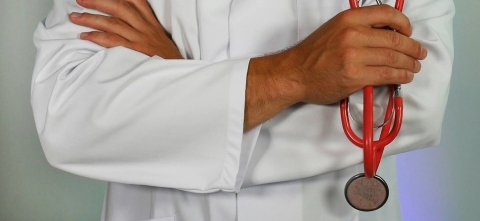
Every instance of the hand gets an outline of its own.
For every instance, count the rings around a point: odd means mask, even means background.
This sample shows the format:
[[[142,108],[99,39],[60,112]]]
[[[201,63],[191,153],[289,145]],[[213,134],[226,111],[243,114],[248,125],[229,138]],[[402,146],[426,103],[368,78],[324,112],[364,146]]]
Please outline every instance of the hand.
[[[393,8],[387,5],[381,5],[348,10],[339,14],[323,25],[308,37],[293,48],[276,55],[277,61],[273,62],[280,70],[276,72],[284,74],[280,77],[298,83],[300,90],[297,101],[319,104],[329,104],[337,102],[369,85],[405,84],[413,81],[414,73],[418,73],[421,68],[420,60],[425,59],[428,50],[418,42],[409,38],[413,32],[408,18]],[[386,30],[387,26],[397,31]]]
[[[119,46],[123,46],[150,56],[156,55],[168,59],[183,59],[176,46],[165,31],[162,25],[158,22],[146,0],[77,0],[78,4],[84,7],[97,10],[111,15],[114,17],[85,13],[77,13],[75,12],[70,15],[70,20],[76,24],[93,28],[101,31],[94,31],[80,34],[80,38],[86,40],[96,43],[104,47],[109,48]]]

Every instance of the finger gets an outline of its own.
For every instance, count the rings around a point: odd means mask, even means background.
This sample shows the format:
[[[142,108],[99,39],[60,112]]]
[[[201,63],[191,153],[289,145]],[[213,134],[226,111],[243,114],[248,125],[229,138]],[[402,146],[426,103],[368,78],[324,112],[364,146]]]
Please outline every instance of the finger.
[[[145,30],[147,25],[144,20],[140,15],[130,4],[123,0],[77,0],[78,4],[84,7],[97,10],[105,13],[110,14],[124,21],[131,26],[139,30]]]
[[[369,34],[363,34],[367,37],[363,39],[368,47],[381,48],[387,48],[398,51],[404,54],[412,57],[416,59],[422,60],[426,58],[428,51],[422,44],[415,40],[393,31],[382,29],[374,29],[368,28],[362,31]],[[359,41],[363,41],[360,38]]]
[[[126,39],[117,34],[110,33],[106,32],[102,32],[94,31],[92,32],[86,32],[81,34],[80,37],[81,39],[90,41],[95,43],[106,48],[110,48],[119,46],[123,46],[132,49],[133,45],[133,44]]]
[[[139,35],[138,31],[134,29],[123,21],[118,18],[100,15],[85,13],[79,13],[74,12],[70,16],[71,21],[76,24],[89,27],[106,32],[114,33],[119,35],[131,41],[135,40],[135,37]]]
[[[369,66],[384,66],[393,68],[398,69],[402,69],[412,71],[413,73],[417,73],[421,70],[421,65],[419,61],[413,58],[402,53],[398,52],[394,50],[382,48],[369,48],[364,50],[361,57],[361,62]]]
[[[389,27],[406,36],[410,37],[412,34],[412,28],[411,24],[409,20],[405,15],[394,8],[390,6],[385,4],[385,5],[372,6],[357,8],[359,9],[351,10],[353,15],[348,15],[352,17],[352,18],[368,27],[381,28],[385,27]]]
[[[149,4],[146,0],[126,0],[132,7],[136,9],[143,18],[152,25],[159,26],[163,28],[155,16]]]
[[[409,83],[414,79],[414,75],[411,71],[402,69],[398,69],[382,66],[384,67],[367,67],[363,70],[365,70],[364,80],[365,80],[364,84],[367,85],[379,86],[380,85],[401,84],[405,84]]]

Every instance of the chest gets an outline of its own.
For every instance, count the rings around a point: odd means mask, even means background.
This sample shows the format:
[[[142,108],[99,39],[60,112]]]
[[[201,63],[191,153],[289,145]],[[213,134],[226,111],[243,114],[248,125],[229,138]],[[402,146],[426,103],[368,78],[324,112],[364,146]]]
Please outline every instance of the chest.
[[[258,56],[268,53],[272,53],[290,47],[307,36],[332,17],[340,12],[349,8],[348,0],[184,0],[180,1],[172,0],[149,0],[151,5],[159,20],[172,37],[182,53],[189,59],[198,59],[216,61],[237,57]]]

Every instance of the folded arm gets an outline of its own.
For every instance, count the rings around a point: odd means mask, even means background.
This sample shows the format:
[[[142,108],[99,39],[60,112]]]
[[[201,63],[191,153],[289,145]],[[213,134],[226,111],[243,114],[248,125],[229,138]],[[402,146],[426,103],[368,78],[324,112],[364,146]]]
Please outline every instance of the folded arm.
[[[410,40],[411,48],[402,43],[395,46],[382,45],[383,53],[399,55],[401,62],[386,60],[379,64],[378,59],[360,60],[353,53],[367,53],[368,42],[361,42],[363,46],[339,45],[343,50],[337,51],[332,47],[329,56],[309,57],[304,55],[315,55],[307,45],[320,45],[321,40],[341,33],[347,40],[369,27],[357,25],[357,29],[345,28],[343,32],[329,32],[330,29],[319,29],[316,36],[308,38],[296,47],[279,54],[251,59],[238,59],[215,62],[198,60],[170,59],[178,57],[171,44],[156,52],[144,51],[131,45],[102,45],[101,41],[90,40],[95,34],[79,39],[79,34],[93,32],[100,36],[106,36],[103,32],[70,22],[72,12],[107,15],[78,5],[74,0],[62,1],[58,0],[46,20],[38,25],[34,39],[38,52],[32,87],[32,105],[41,142],[48,160],[54,166],[75,174],[107,181],[181,189],[198,192],[227,191],[238,191],[242,182],[237,181],[240,169],[247,166],[241,158],[243,132],[255,127],[298,102],[322,104],[334,103],[369,84],[408,83],[413,77],[410,72],[418,72],[417,60],[424,58],[420,45]],[[449,79],[449,71],[443,69],[451,67],[451,30],[447,29],[453,13],[448,0],[438,3],[442,10],[434,11],[430,16],[413,21],[414,27],[425,29],[416,39],[424,43],[436,59],[444,61],[444,67],[435,68],[429,63],[429,72],[441,71],[440,82],[434,89],[446,96],[445,85]],[[429,94],[406,95],[413,106],[418,105],[422,108],[444,107],[446,99],[440,98],[432,105],[421,103]],[[355,67],[365,70],[375,70],[372,75],[361,79],[347,68],[349,63],[355,63]],[[323,75],[312,75],[331,63],[338,74],[323,78],[332,72],[319,72]],[[409,36],[408,26],[401,19],[390,21]],[[116,32],[122,42],[135,40]],[[426,14],[418,11],[411,16],[417,18]],[[340,57],[342,62],[328,62],[336,56]],[[437,116],[427,116],[433,123],[438,121]],[[318,58],[328,58],[320,62],[301,62],[314,61]],[[420,96],[417,104],[414,96]],[[444,115],[441,109],[437,115]],[[336,22],[346,22],[340,18]],[[376,65],[382,68],[371,68]]]
[[[150,56],[122,46],[108,48],[79,38],[80,33],[98,30],[73,24],[68,18],[72,12],[95,14],[102,13],[78,5],[74,0],[57,0],[46,20],[40,23],[34,35],[34,42],[38,50],[32,85],[32,105],[39,137],[47,159],[53,166],[75,174],[106,181],[173,188],[199,192],[209,192],[221,190],[236,191],[239,187],[236,181],[239,165],[243,133],[244,92],[249,59],[228,60],[217,62],[177,59],[167,60],[157,56]]]

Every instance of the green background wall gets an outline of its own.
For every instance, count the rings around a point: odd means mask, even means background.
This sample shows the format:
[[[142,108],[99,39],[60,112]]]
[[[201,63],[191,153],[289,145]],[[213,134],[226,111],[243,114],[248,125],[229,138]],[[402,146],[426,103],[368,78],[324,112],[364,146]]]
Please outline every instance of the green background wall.
[[[105,183],[72,175],[54,168],[49,165],[44,156],[36,132],[29,100],[30,92],[30,85],[36,50],[32,41],[33,32],[38,22],[44,18],[52,6],[52,0],[0,0],[0,221],[92,221],[99,220],[101,212],[105,187]]]
[[[31,77],[35,55],[35,49],[32,42],[32,34],[38,22],[45,17],[52,6],[52,0],[0,0],[0,221],[50,221],[54,220],[83,221],[99,220],[101,212],[105,183],[68,174],[50,166],[44,156],[36,134],[29,99]],[[464,221],[477,220],[480,215],[480,189],[480,178],[478,171],[480,167],[480,150],[478,142],[480,138],[480,55],[480,23],[480,0],[458,0],[455,27],[456,58],[449,104],[444,124],[442,144],[438,147],[411,152],[398,157],[400,189],[404,217],[406,221]]]

